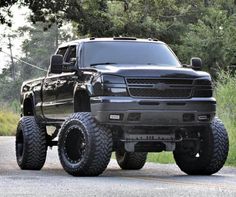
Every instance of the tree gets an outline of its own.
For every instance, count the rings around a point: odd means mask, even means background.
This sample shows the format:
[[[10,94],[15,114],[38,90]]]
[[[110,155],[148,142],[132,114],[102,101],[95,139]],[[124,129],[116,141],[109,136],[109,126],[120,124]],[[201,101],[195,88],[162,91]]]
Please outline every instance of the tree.
[[[8,24],[6,25],[11,26],[11,23],[10,18],[7,18],[12,16],[12,15],[10,10],[11,6],[17,2],[17,0],[1,0],[0,3],[0,23],[3,24]]]
[[[219,67],[225,69],[230,65],[235,62],[236,44],[235,45],[236,37],[236,28],[235,23],[236,19],[234,15],[232,16],[228,16],[227,11],[210,7],[212,8],[208,8],[207,12],[195,25],[191,24],[187,25],[188,30],[181,38],[182,43],[179,47],[179,53],[182,58],[184,62],[188,61],[189,57],[198,56],[202,58],[204,62],[208,67],[208,69]]]
[[[23,55],[20,59],[24,61],[38,66],[46,70],[47,70],[49,63],[50,57],[55,51],[59,44],[66,41],[71,40],[73,35],[71,31],[67,27],[66,29],[58,28],[56,24],[54,24],[46,31],[44,31],[42,23],[37,23],[34,25],[29,27],[25,26],[18,29],[19,36],[22,36],[22,34],[28,34],[28,38],[23,41],[22,48]],[[1,91],[0,96],[0,100],[11,103],[15,100],[19,101],[20,93],[20,88],[23,81],[34,78],[47,75],[45,74],[47,73],[29,66],[25,64],[20,61],[16,61],[15,64],[17,76],[15,82],[12,78],[10,70],[10,65],[7,66],[0,75],[0,87]]]
[[[203,6],[203,1],[197,0],[198,1],[172,0],[163,1],[159,0],[100,0],[96,1],[90,0],[63,0],[58,2],[46,0],[37,1],[31,0],[17,0],[23,5],[29,7],[32,12],[31,18],[32,22],[41,21],[49,25],[53,23],[61,24],[62,19],[74,22],[77,26],[78,34],[83,36],[85,35],[98,37],[107,36],[115,36],[120,35],[144,37],[158,37],[163,40],[173,42],[180,40],[177,32],[182,33],[185,21],[195,21],[198,16],[199,8]]]
[[[43,0],[39,1],[31,0],[18,0],[17,2],[21,5],[27,6],[32,12],[31,21],[35,23],[41,20],[45,29],[50,29],[51,24],[56,24],[59,28],[64,20],[71,21],[77,30],[77,35],[81,37],[87,36],[98,37],[128,36],[157,38],[169,44],[174,50],[183,62],[188,62],[191,56],[200,56],[209,67],[216,66],[226,67],[235,61],[234,56],[236,39],[234,35],[235,31],[235,24],[236,1],[230,0],[217,0],[213,1],[207,0],[112,0],[69,0],[55,1]],[[12,0],[9,4],[2,4],[2,6],[10,5],[16,2]]]

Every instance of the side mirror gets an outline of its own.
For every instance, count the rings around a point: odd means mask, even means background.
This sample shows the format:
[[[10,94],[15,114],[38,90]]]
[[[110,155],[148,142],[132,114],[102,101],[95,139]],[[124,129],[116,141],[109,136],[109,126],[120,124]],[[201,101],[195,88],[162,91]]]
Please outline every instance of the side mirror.
[[[50,62],[50,72],[53,73],[58,74],[62,73],[63,61],[63,56],[58,54],[54,55],[52,55]]]
[[[190,66],[195,70],[199,70],[198,71],[202,69],[202,62],[201,58],[196,57],[192,57],[194,58],[191,58],[190,62]]]

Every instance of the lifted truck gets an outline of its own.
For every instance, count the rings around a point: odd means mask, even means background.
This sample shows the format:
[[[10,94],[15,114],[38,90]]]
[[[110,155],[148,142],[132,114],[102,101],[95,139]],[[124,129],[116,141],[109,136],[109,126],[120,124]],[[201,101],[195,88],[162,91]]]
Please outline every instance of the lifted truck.
[[[57,145],[60,161],[65,171],[74,176],[95,176],[101,174],[106,168],[110,160],[112,151],[115,151],[117,162],[122,169],[138,170],[142,168],[145,164],[148,152],[173,151],[174,157],[177,164],[183,172],[193,175],[209,175],[218,172],[223,166],[226,160],[228,152],[228,136],[225,128],[221,121],[215,117],[216,107],[216,101],[213,97],[212,79],[208,73],[200,71],[202,64],[200,58],[192,58],[189,66],[183,66],[172,51],[165,43],[150,39],[120,38],[94,38],[78,40],[61,45],[52,57],[46,77],[30,81],[24,82],[21,89],[21,101],[22,117],[18,125],[16,136],[16,152],[17,162],[21,169],[34,170],[40,170],[44,165],[46,158],[47,147]],[[51,134],[47,130],[47,126],[52,126],[56,129]]]

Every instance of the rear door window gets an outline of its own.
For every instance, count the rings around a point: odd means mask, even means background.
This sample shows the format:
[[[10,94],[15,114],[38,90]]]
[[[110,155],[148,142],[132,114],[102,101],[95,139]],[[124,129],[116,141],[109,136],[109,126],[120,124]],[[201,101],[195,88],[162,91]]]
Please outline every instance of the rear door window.
[[[69,47],[62,47],[64,48],[59,48],[56,54],[59,54],[63,56],[63,58],[65,54],[68,48]]]
[[[66,56],[64,60],[66,61],[64,62],[71,63],[75,63],[76,61],[76,46],[70,46],[67,52]]]

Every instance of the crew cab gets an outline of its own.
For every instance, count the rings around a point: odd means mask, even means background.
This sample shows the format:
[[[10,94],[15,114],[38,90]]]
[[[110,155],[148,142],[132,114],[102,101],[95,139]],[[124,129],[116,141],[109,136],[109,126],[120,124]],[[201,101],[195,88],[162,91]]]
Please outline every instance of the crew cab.
[[[101,174],[106,168],[110,160],[112,151],[115,151],[118,164],[123,169],[141,169],[145,164],[148,152],[172,151],[177,164],[181,170],[188,174],[213,174],[220,170],[224,164],[228,153],[228,135],[222,122],[216,116],[216,101],[213,95],[212,79],[208,73],[201,71],[202,63],[200,58],[191,58],[190,65],[182,65],[177,57],[167,44],[153,39],[119,38],[91,38],[72,41],[61,45],[52,57],[46,77],[24,82],[21,89],[21,99],[22,117],[18,125],[16,137],[16,154],[18,165],[23,169],[42,169],[46,158],[47,147],[57,145],[61,164],[68,173],[75,176],[92,176]],[[50,133],[47,128],[52,125],[55,129]]]

